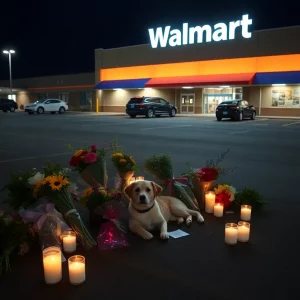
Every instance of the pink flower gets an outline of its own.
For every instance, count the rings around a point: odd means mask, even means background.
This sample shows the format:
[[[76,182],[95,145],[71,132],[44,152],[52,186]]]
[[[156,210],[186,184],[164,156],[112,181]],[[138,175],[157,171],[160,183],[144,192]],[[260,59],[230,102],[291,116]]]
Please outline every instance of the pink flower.
[[[84,159],[85,163],[95,163],[93,162],[97,161],[97,154],[93,152],[89,152],[88,155],[87,153]]]
[[[96,152],[97,150],[97,146],[95,145],[91,145],[91,150],[92,152]]]

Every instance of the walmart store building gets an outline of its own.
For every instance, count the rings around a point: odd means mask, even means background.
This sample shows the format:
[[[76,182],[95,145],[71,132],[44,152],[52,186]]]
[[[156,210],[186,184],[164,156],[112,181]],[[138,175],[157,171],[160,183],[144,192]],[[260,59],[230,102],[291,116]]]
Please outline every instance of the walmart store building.
[[[300,117],[300,26],[250,32],[240,26],[233,32],[228,23],[227,29],[221,26],[218,33],[214,33],[214,28],[221,25],[189,28],[185,23],[182,28],[168,33],[168,28],[161,28],[161,40],[157,39],[157,29],[153,29],[151,43],[134,46],[111,49],[95,49],[95,73],[66,75],[15,80],[13,84],[18,88],[15,93],[16,101],[21,105],[46,97],[54,97],[66,100],[72,110],[90,110],[104,112],[125,112],[125,105],[132,96],[158,96],[176,104],[180,114],[214,114],[216,106],[222,101],[230,99],[245,99],[255,106],[259,115],[268,116],[281,116]],[[0,82],[0,86],[8,86],[8,82]],[[234,24],[243,24],[242,19]]]

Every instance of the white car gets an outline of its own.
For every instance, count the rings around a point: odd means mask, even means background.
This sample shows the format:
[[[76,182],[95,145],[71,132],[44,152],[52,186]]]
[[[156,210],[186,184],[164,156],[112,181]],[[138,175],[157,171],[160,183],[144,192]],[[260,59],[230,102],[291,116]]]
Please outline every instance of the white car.
[[[54,115],[57,111],[61,114],[63,114],[67,109],[68,111],[68,107],[67,103],[59,99],[48,99],[44,100],[40,100],[33,103],[29,104],[24,107],[25,112],[28,112],[28,114],[32,114],[36,112],[39,114],[43,114],[45,112],[50,112]]]

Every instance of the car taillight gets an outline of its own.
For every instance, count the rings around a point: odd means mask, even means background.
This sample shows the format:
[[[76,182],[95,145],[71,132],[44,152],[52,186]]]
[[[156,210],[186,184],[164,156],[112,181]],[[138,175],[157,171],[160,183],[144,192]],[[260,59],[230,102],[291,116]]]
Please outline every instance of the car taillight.
[[[144,103],[139,103],[138,106],[144,106]]]
[[[220,109],[222,107],[218,106],[217,106],[216,110]]]
[[[237,106],[233,106],[232,109],[235,110],[239,109],[239,107]]]

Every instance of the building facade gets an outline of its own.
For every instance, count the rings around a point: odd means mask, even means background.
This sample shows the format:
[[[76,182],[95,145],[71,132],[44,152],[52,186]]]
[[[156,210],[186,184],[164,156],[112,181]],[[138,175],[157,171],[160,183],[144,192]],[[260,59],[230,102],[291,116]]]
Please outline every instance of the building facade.
[[[257,31],[253,32],[251,38],[244,38],[237,35],[235,39],[216,42],[212,41],[175,47],[170,46],[153,48],[148,44],[111,49],[95,49],[95,72],[89,73],[14,80],[12,85],[18,88],[15,93],[16,100],[21,107],[29,102],[48,97],[53,97],[66,100],[69,104],[71,110],[97,111],[104,112],[125,112],[125,106],[131,97],[138,96],[157,96],[177,105],[179,114],[214,114],[217,105],[224,100],[233,99],[242,99],[246,100],[255,106],[258,115],[269,116],[281,116],[300,117],[300,26]],[[9,82],[0,82],[0,86],[9,86]]]

